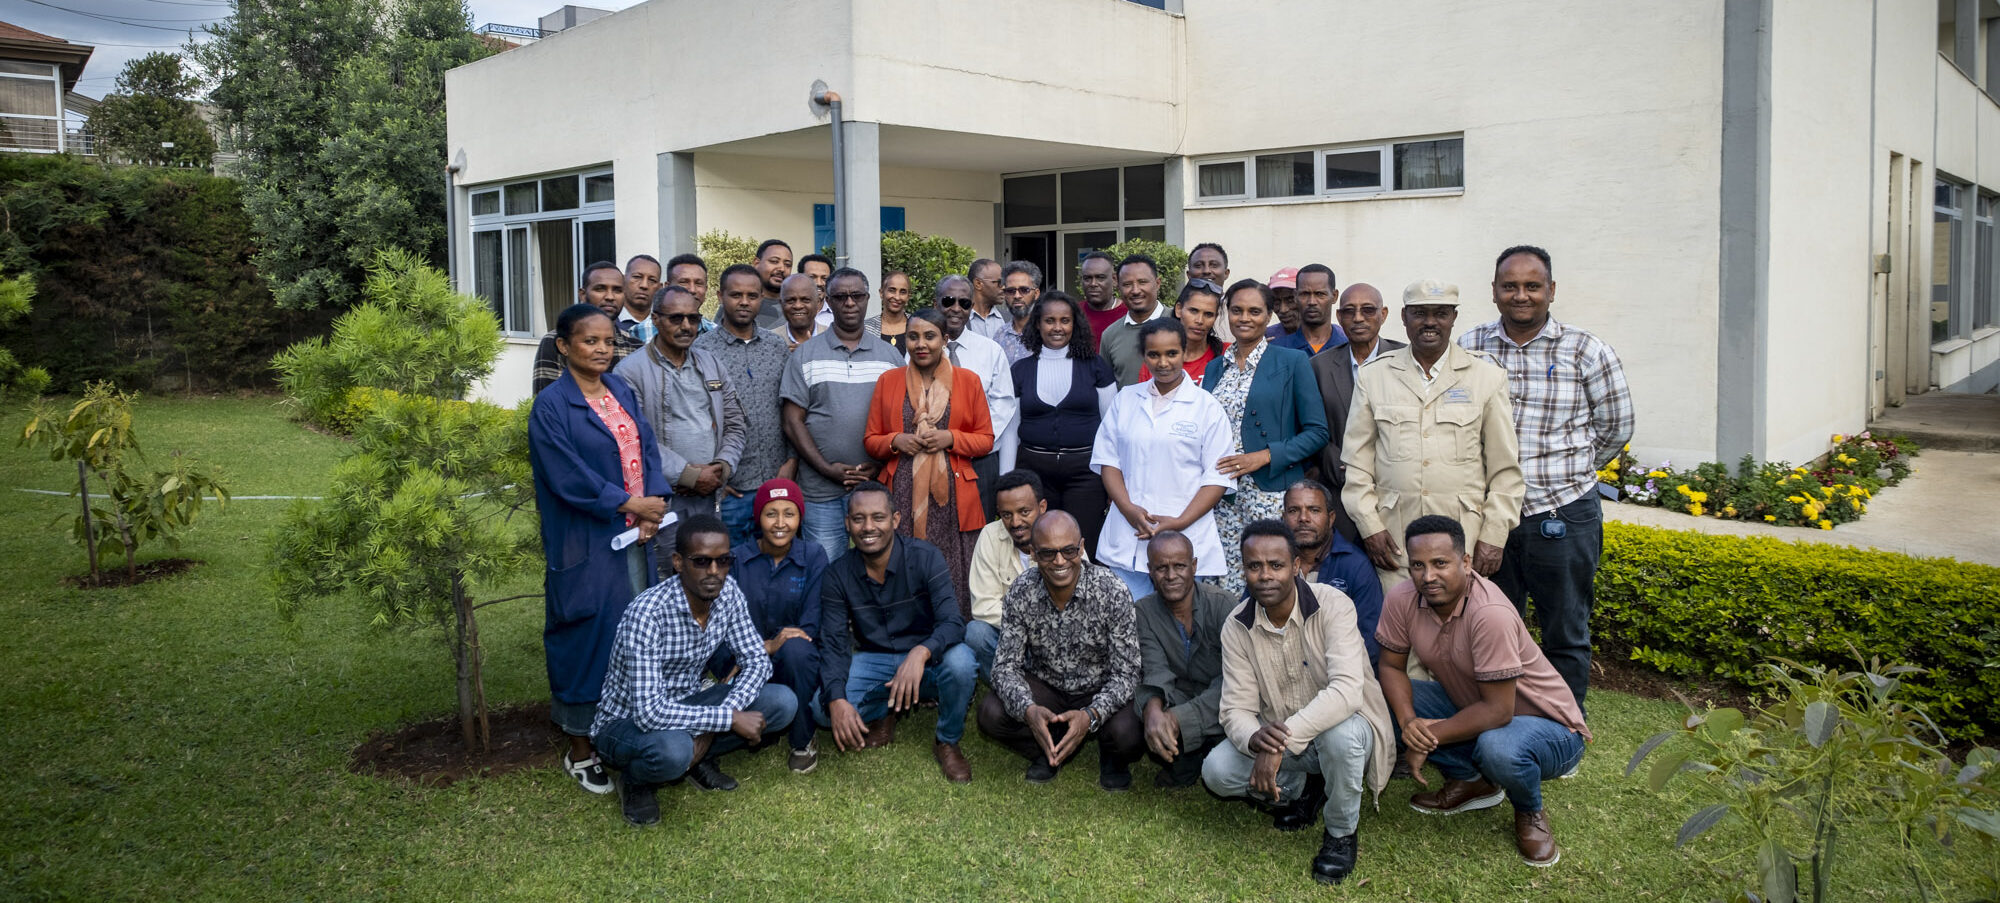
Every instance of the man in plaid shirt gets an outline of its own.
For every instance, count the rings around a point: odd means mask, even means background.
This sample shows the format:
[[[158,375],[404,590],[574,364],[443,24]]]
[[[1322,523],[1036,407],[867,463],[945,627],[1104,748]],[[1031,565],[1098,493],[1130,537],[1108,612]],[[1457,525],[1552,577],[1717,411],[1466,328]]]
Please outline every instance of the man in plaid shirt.
[[[1620,453],[1634,431],[1634,410],[1618,356],[1608,344],[1585,330],[1554,320],[1549,313],[1555,290],[1549,253],[1538,247],[1522,245],[1508,248],[1498,256],[1492,290],[1500,318],[1471,330],[1459,340],[1464,348],[1488,353],[1508,374],[1526,492],[1521,521],[1509,534],[1500,569],[1491,577],[1525,618],[1528,600],[1534,600],[1544,653],[1582,705],[1588,684],[1591,644],[1589,623],[1594,600],[1594,577],[1602,552],[1602,524],[1596,472]]]
[[[717,759],[726,752],[781,736],[796,712],[798,701],[789,687],[766,683],[773,670],[742,593],[728,573],[733,563],[726,528],[715,515],[699,514],[680,522],[673,561],[675,576],[646,590],[629,604],[618,628],[592,733],[604,762],[622,773],[621,800],[625,818],[634,825],[650,825],[660,820],[656,792],[660,785],[688,774],[701,790],[734,790],[738,783],[718,769]],[[730,680],[702,688],[702,669],[722,643],[728,643],[739,669]]]

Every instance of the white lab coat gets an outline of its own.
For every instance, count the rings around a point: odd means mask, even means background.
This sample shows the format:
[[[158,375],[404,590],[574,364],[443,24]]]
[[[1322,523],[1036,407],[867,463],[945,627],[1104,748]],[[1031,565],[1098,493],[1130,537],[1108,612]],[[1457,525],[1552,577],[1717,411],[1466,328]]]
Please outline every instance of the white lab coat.
[[[1120,469],[1131,502],[1159,518],[1178,516],[1203,486],[1234,487],[1234,482],[1217,471],[1217,461],[1235,452],[1231,421],[1211,394],[1187,379],[1174,391],[1166,409],[1154,414],[1155,383],[1150,379],[1121,389],[1096,434],[1090,466],[1099,474],[1106,465]],[[1142,573],[1149,570],[1145,545],[1114,505],[1104,524],[1097,552],[1098,562]],[[1183,532],[1193,544],[1198,576],[1222,576],[1227,568],[1212,510]]]

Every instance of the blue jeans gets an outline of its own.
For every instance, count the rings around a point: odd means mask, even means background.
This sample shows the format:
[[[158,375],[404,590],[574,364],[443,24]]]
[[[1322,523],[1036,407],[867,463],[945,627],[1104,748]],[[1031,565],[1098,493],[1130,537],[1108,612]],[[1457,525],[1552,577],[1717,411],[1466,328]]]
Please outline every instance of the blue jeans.
[[[1148,573],[1128,570],[1112,565],[1105,566],[1122,581],[1131,593],[1132,600],[1135,604],[1155,591]]]
[[[1585,747],[1582,737],[1558,722],[1537,716],[1516,714],[1507,725],[1484,732],[1472,740],[1441,746],[1427,757],[1450,780],[1473,781],[1483,777],[1503,789],[1517,811],[1530,813],[1542,810],[1541,783],[1563,775],[1578,763]],[[1438,719],[1450,718],[1459,712],[1439,682],[1412,680],[1413,713],[1419,718]]]
[[[1339,838],[1356,832],[1362,803],[1369,795],[1364,782],[1366,768],[1373,751],[1374,731],[1365,717],[1358,712],[1314,738],[1302,755],[1285,754],[1276,781],[1282,794],[1281,803],[1298,800],[1304,793],[1307,774],[1321,774],[1327,796],[1322,812],[1327,833]],[[1226,799],[1257,795],[1249,786],[1255,760],[1226,740],[1215,745],[1202,762],[1202,781],[1215,794]]]
[[[596,748],[607,765],[622,772],[627,780],[637,785],[659,785],[682,777],[693,764],[694,743],[697,732],[677,729],[644,730],[629,718],[611,720],[594,738]],[[764,739],[774,737],[791,723],[797,710],[797,698],[788,687],[767,682],[747,710],[762,713],[765,718]],[[679,699],[682,704],[712,706],[720,704],[730,691],[731,684],[719,684]],[[744,747],[747,741],[733,732],[725,731],[715,735],[705,758],[713,760],[728,752]]]
[[[976,619],[971,619],[966,622],[963,644],[972,651],[977,662],[978,678],[990,684],[993,664],[1000,638],[998,628]]]
[[[938,742],[958,744],[961,740],[977,677],[976,657],[971,649],[961,642],[948,648],[941,661],[934,660],[925,668],[919,691],[920,700],[937,700],[939,713],[934,736]],[[854,706],[863,722],[873,723],[888,713],[889,690],[887,686],[906,657],[903,653],[854,652],[852,656],[845,686],[847,701]],[[823,694],[814,699],[814,714],[823,724],[831,724]]]
[[[801,533],[805,539],[819,544],[826,551],[829,562],[837,560],[849,549],[849,539],[845,528],[846,498],[824,501],[807,500],[803,514]]]
[[[719,491],[719,515],[728,530],[731,547],[756,539],[753,512],[754,490],[739,497],[730,495],[728,491]]]
[[[1529,600],[1533,602],[1543,653],[1567,684],[1580,707],[1584,703],[1588,685],[1592,644],[1590,622],[1594,601],[1594,579],[1602,553],[1602,507],[1594,487],[1586,495],[1551,512],[1527,518],[1509,533],[1500,568],[1492,578],[1526,620]],[[1544,526],[1552,517],[1560,523],[1564,536],[1544,536]]]
[[[770,657],[773,669],[769,682],[790,688],[801,703],[810,700],[820,681],[818,647],[810,641],[794,637],[786,641]],[[792,750],[802,750],[812,744],[817,725],[810,706],[802,704],[790,726],[788,734]],[[727,644],[720,644],[712,655],[706,667],[719,680],[726,676],[736,664],[735,656]]]

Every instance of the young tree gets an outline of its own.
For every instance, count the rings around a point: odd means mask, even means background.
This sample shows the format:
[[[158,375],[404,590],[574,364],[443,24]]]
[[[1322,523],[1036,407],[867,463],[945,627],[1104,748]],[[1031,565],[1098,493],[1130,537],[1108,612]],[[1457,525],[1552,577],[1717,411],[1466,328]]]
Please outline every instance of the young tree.
[[[157,51],[129,61],[117,81],[115,90],[90,115],[89,126],[106,152],[137,163],[159,165],[207,166],[216,151],[215,141],[191,100],[198,83],[184,72],[180,55]]]
[[[19,391],[31,396],[39,395],[51,382],[50,374],[44,369],[37,367],[24,367],[7,348],[0,347],[0,400],[4,400],[11,391]],[[28,314],[34,294],[34,280],[26,275],[9,278],[0,273],[0,327]]]

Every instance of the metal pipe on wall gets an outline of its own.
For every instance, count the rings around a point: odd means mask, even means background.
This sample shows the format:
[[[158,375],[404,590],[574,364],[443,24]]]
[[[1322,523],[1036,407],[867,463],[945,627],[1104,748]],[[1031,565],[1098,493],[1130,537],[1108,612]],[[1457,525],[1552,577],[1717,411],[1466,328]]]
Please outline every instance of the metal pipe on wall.
[[[826,107],[830,112],[835,218],[836,266],[846,266],[849,260],[850,246],[846,219],[838,213],[846,209],[847,197],[846,153],[842,117],[842,100],[839,94],[826,88],[823,82],[816,82],[811,99],[815,105]]]

